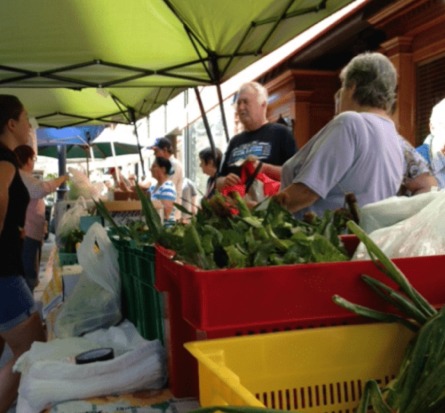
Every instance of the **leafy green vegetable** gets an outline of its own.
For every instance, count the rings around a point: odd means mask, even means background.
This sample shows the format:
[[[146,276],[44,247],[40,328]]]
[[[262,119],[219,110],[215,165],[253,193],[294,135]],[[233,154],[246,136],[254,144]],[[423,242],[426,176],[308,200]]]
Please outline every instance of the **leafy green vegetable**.
[[[237,192],[228,197],[218,193],[209,200],[203,200],[201,208],[188,224],[177,223],[168,227],[163,227],[157,211],[145,193],[136,188],[141,204],[146,225],[135,224],[123,227],[116,224],[102,202],[97,202],[97,210],[111,225],[120,237],[131,238],[137,243],[156,243],[176,252],[176,259],[203,269],[235,268],[317,262],[345,261],[349,258],[338,236],[345,231],[348,214],[346,210],[334,211],[327,211],[322,217],[312,216],[310,220],[297,220],[285,209],[270,198],[251,210]]]
[[[77,249],[76,247],[78,243],[82,242],[83,238],[85,234],[82,230],[78,229],[74,229],[65,234],[62,238],[61,236],[60,243],[61,243],[60,252],[69,253],[76,253]]]
[[[179,224],[164,229],[158,241],[163,246],[175,251],[178,259],[204,269],[223,268],[235,268],[329,261],[345,261],[349,258],[338,236],[345,231],[346,218],[340,221],[339,216],[346,216],[347,212],[327,212],[322,218],[318,218],[312,222],[297,220],[286,210],[277,203],[270,199],[265,203],[254,209],[249,209],[243,199],[236,192],[229,198],[218,193],[209,200],[204,200],[202,207],[186,226],[184,230],[193,232],[193,237],[178,229]],[[181,236],[183,241],[181,246]]]

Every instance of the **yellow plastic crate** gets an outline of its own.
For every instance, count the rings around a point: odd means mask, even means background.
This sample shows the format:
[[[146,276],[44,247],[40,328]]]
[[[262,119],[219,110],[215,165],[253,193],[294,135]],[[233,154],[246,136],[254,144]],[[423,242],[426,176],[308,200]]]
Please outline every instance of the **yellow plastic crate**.
[[[229,405],[267,407],[309,413],[352,413],[357,406],[367,379],[375,379],[382,383],[387,383],[397,374],[406,346],[413,333],[398,324],[373,324],[330,327],[229,338],[190,342],[185,344],[186,349],[198,360],[199,372],[200,404],[204,406]]]

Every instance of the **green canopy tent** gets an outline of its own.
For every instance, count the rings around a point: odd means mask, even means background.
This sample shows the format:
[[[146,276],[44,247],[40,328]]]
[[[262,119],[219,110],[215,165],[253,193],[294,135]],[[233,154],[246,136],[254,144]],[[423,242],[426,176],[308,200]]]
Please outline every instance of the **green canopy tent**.
[[[68,145],[66,151],[67,159],[85,158],[88,159],[105,159],[105,158],[123,155],[135,155],[139,153],[139,149],[137,145],[118,142],[114,143],[110,142],[99,142],[97,143],[93,142],[90,144],[78,144]],[[58,158],[58,147],[53,145],[51,146],[43,146],[39,147],[39,155]]]
[[[184,90],[202,85],[219,85],[263,56],[274,50],[309,27],[348,4],[351,0],[128,0],[16,0],[12,2],[3,2],[0,8],[2,23],[0,27],[0,93],[12,93],[20,98],[41,126],[60,127],[80,124],[121,123],[133,124]]]
[[[0,27],[0,93],[16,94],[42,127],[61,127],[88,124],[121,123],[134,125],[136,134],[136,122],[188,88],[195,88],[211,148],[215,147],[197,86],[216,85],[227,141],[229,135],[222,103],[221,84],[262,57],[270,53],[308,28],[349,4],[354,0],[96,0],[14,0],[0,5],[2,20]]]

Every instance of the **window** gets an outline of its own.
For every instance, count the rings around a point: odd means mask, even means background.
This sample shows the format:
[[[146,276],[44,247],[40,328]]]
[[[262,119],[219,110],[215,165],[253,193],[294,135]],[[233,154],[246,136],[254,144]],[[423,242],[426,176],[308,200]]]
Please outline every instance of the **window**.
[[[416,100],[416,123],[415,140],[417,146],[423,143],[424,139],[429,133],[429,120],[432,108],[441,100],[445,97],[445,55],[433,61],[423,64],[418,65],[416,72],[417,93]]]

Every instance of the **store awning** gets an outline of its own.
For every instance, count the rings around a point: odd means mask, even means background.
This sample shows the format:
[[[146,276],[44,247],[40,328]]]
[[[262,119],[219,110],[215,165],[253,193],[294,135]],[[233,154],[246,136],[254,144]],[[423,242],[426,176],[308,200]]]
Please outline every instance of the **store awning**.
[[[0,93],[13,93],[23,101],[31,116],[36,118],[41,127],[62,127],[80,124],[131,123],[145,116],[187,88],[205,85],[218,85],[316,23],[353,1],[350,0],[155,0],[14,0],[0,5],[2,20],[0,27]]]

